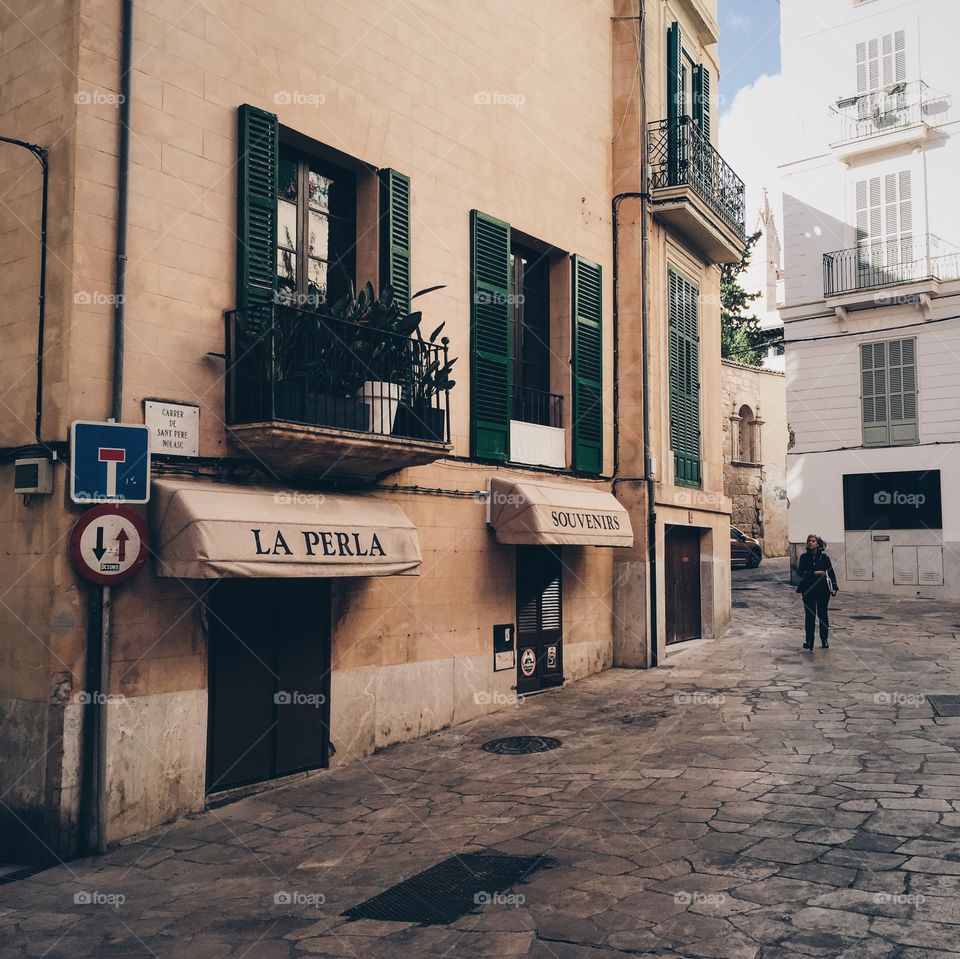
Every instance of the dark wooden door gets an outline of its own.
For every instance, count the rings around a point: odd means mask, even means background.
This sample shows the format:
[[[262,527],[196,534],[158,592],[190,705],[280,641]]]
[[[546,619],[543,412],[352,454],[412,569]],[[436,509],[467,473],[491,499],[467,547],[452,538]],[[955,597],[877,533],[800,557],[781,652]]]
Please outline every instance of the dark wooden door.
[[[265,579],[261,580],[225,580],[215,586],[208,600],[209,681],[207,787],[209,792],[327,765],[329,744],[329,673],[330,625],[329,586],[324,580]]]
[[[667,525],[665,532],[665,567],[664,571],[666,608],[665,612],[666,644],[670,644],[700,637],[702,633],[701,614],[700,543],[700,529]]]
[[[517,546],[516,551],[517,650],[517,692],[523,693],[561,684],[563,680],[562,616],[562,566],[560,549],[536,546]]]

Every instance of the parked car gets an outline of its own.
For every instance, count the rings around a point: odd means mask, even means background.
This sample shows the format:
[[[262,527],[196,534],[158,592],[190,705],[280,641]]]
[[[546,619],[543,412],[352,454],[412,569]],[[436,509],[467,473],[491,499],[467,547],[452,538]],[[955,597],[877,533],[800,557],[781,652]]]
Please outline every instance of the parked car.
[[[731,565],[741,564],[747,568],[755,568],[759,566],[763,558],[762,547],[758,540],[748,536],[732,525],[730,529],[731,541]]]

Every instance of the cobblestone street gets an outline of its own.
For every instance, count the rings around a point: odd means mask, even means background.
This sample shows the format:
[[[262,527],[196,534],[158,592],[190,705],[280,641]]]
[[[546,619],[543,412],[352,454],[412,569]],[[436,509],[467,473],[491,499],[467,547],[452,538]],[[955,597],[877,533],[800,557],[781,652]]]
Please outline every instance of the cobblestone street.
[[[960,719],[934,719],[924,695],[960,692],[959,609],[945,604],[840,595],[834,606],[831,650],[803,653],[801,602],[785,582],[785,561],[774,561],[755,571],[734,572],[735,625],[719,642],[690,644],[655,672],[612,671],[351,765],[184,820],[97,859],[73,862],[0,887],[0,955],[7,956],[290,959],[297,957],[529,956],[541,959],[636,956],[798,959],[808,956],[947,959],[960,953],[960,761]],[[492,902],[445,926],[347,920],[345,910],[457,852],[489,850],[550,857],[552,864],[509,890],[488,890]],[[563,746],[538,756],[491,755],[478,747],[491,738],[528,733],[558,737]]]

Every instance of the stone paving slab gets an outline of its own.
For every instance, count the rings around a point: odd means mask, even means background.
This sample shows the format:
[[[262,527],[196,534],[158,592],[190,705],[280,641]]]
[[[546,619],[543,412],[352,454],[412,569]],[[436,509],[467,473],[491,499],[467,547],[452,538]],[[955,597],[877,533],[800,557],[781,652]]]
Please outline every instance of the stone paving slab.
[[[612,671],[347,766],[183,820],[96,858],[73,862],[0,887],[0,957],[175,957],[179,959],[299,959],[303,957],[533,957],[537,959],[617,959],[635,955],[669,959],[943,959],[960,954],[960,721],[934,718],[924,695],[960,691],[957,605],[842,595],[834,605],[831,650],[803,653],[800,602],[785,582],[785,563],[733,573],[741,601],[733,629],[718,642],[691,644],[655,672]],[[488,850],[550,856],[555,865],[447,927],[344,919],[342,911],[457,852]],[[491,756],[477,748],[487,739],[527,733],[560,737],[562,748],[536,756]],[[883,619],[865,622],[848,618],[864,608]]]

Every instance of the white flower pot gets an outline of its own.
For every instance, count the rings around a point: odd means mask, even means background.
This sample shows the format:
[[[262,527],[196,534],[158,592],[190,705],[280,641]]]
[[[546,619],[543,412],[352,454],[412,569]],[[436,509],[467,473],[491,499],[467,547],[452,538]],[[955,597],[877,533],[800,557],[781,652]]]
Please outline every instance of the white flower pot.
[[[381,434],[391,434],[402,391],[402,385],[387,381],[365,381],[355,396],[369,405],[369,432]]]

